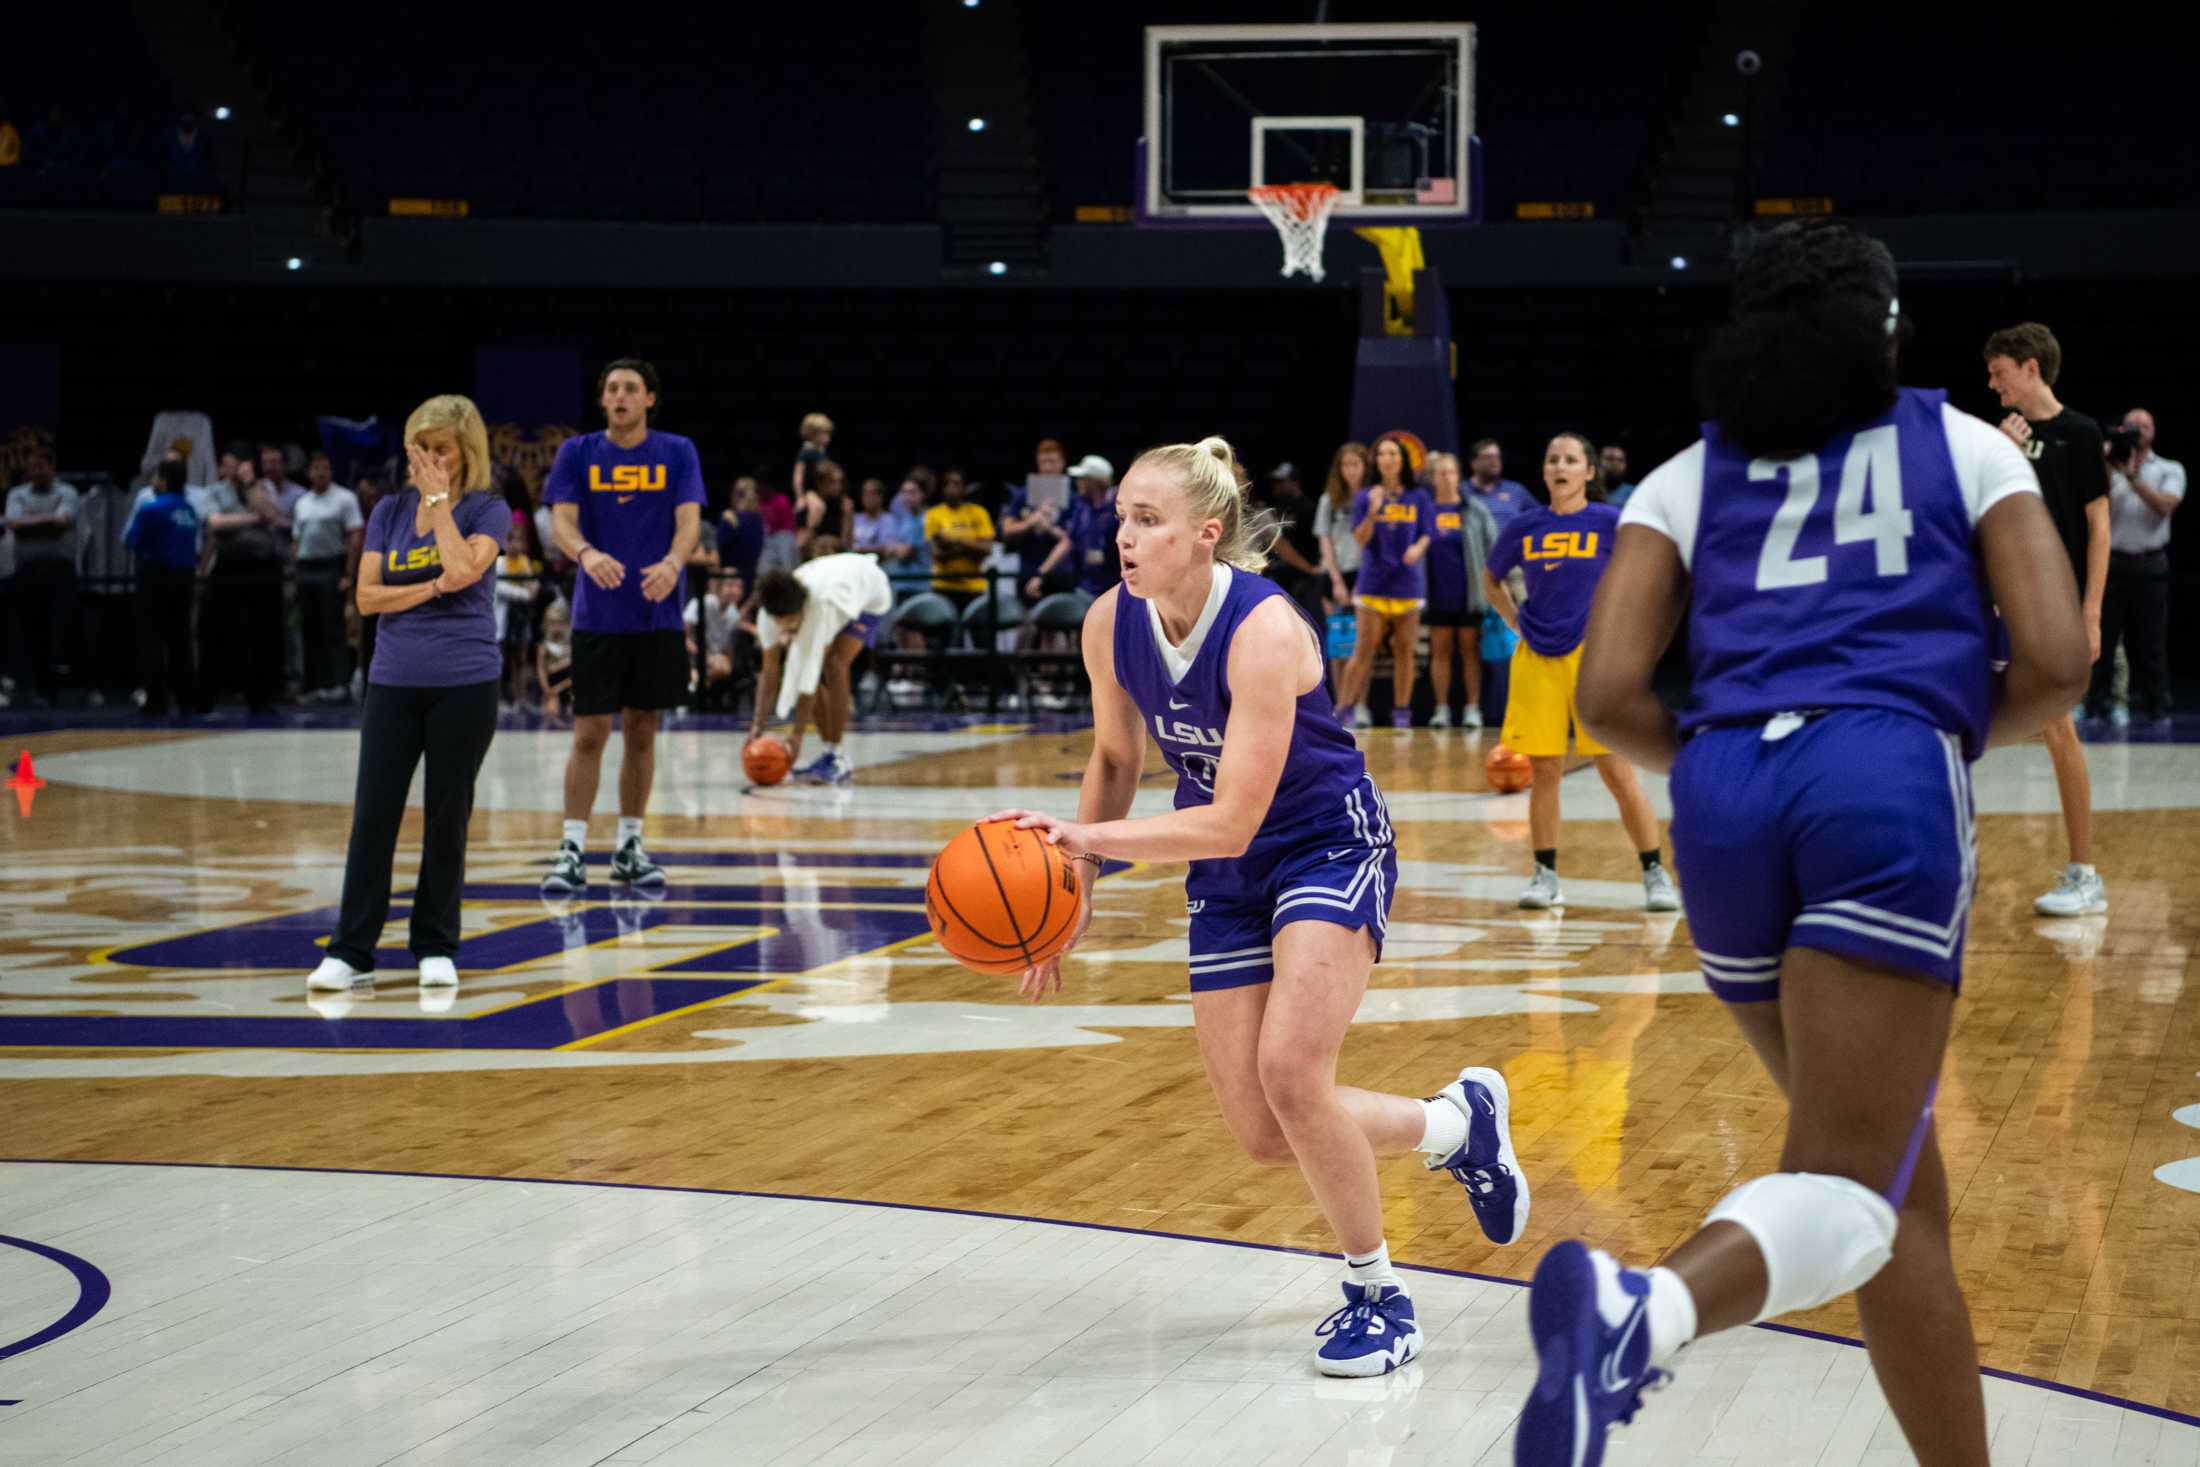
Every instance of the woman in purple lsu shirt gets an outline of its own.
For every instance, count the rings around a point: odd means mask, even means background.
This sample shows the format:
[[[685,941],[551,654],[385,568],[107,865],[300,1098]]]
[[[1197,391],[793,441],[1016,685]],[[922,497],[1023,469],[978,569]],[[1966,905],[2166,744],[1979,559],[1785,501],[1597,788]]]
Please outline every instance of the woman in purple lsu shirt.
[[[427,399],[408,419],[404,436],[411,466],[410,485],[377,503],[366,530],[357,595],[361,614],[380,618],[373,661],[368,672],[354,808],[339,919],[309,988],[340,991],[373,974],[376,945],[388,914],[394,849],[413,773],[426,760],[424,850],[410,924],[410,947],[418,962],[424,1006],[446,1007],[457,979],[460,897],[475,778],[494,734],[501,658],[494,627],[493,570],[511,514],[504,501],[487,490],[491,480],[486,431],[475,404],[461,395]]]

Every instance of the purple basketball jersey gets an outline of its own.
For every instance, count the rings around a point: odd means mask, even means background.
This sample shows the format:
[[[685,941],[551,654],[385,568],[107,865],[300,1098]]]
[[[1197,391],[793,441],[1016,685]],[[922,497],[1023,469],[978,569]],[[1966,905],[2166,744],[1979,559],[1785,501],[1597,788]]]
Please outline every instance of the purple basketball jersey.
[[[1638,489],[1622,521],[1648,523],[1673,537],[1692,576],[1688,631],[1693,691],[1678,721],[1683,736],[1704,726],[1759,722],[1781,712],[1853,707],[1903,712],[1960,736],[1967,757],[1978,757],[1991,712],[1989,608],[1974,529],[1986,506],[1973,473],[1958,474],[1944,392],[1902,388],[1893,406],[1876,421],[1827,441],[1817,452],[1787,460],[1752,459],[1707,422],[1702,443],[1659,471],[1670,478],[1647,505]]]
[[[1157,643],[1148,602],[1119,590],[1115,616],[1114,669],[1118,682],[1138,706],[1143,723],[1177,776],[1176,809],[1211,803],[1231,702],[1227,671],[1230,645],[1238,626],[1262,601],[1279,596],[1304,620],[1284,589],[1260,575],[1233,569],[1221,606],[1181,679],[1173,682]],[[1289,754],[1267,815],[1247,852],[1235,860],[1193,861],[1186,891],[1196,897],[1217,897],[1264,888],[1269,870],[1282,855],[1312,843],[1389,845],[1389,828],[1353,737],[1338,724],[1326,678],[1297,698]],[[1318,650],[1321,641],[1308,621],[1308,635]]]

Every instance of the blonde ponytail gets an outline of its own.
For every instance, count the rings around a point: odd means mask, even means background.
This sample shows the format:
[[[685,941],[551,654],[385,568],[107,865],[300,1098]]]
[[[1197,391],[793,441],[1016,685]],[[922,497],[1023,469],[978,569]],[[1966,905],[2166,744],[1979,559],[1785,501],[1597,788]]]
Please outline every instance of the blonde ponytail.
[[[1140,455],[1131,467],[1149,466],[1169,474],[1184,492],[1191,518],[1196,525],[1212,518],[1221,522],[1222,531],[1215,550],[1216,561],[1257,574],[1264,569],[1282,528],[1280,517],[1268,510],[1256,510],[1248,503],[1248,477],[1229,443],[1220,436],[1209,436],[1194,444],[1172,444],[1149,449]]]

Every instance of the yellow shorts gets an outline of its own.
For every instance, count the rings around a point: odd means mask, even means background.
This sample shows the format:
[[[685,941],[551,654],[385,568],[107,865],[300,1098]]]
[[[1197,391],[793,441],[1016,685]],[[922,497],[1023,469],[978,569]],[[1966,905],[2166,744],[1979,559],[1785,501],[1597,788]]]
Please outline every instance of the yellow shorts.
[[[1423,607],[1423,600],[1418,598],[1403,598],[1381,597],[1362,594],[1356,597],[1356,604],[1387,619],[1395,619],[1408,614],[1418,613]]]
[[[1567,754],[1570,729],[1576,751],[1587,757],[1611,752],[1591,739],[1582,727],[1574,701],[1582,652],[1579,646],[1560,658],[1536,654],[1524,641],[1515,648],[1512,658],[1502,741],[1515,752],[1532,757],[1555,757]]]

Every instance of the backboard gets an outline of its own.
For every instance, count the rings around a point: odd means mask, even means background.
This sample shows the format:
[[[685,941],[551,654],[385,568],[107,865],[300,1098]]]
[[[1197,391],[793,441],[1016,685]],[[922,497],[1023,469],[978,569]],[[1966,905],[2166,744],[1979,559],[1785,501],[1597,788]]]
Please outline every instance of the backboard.
[[[1341,189],[1335,217],[1353,224],[1432,224],[1472,222],[1480,208],[1472,163],[1474,26],[1462,23],[1157,26],[1145,29],[1145,107],[1138,203],[1141,223],[1210,225],[1262,220],[1245,191],[1256,184],[1327,182]]]

